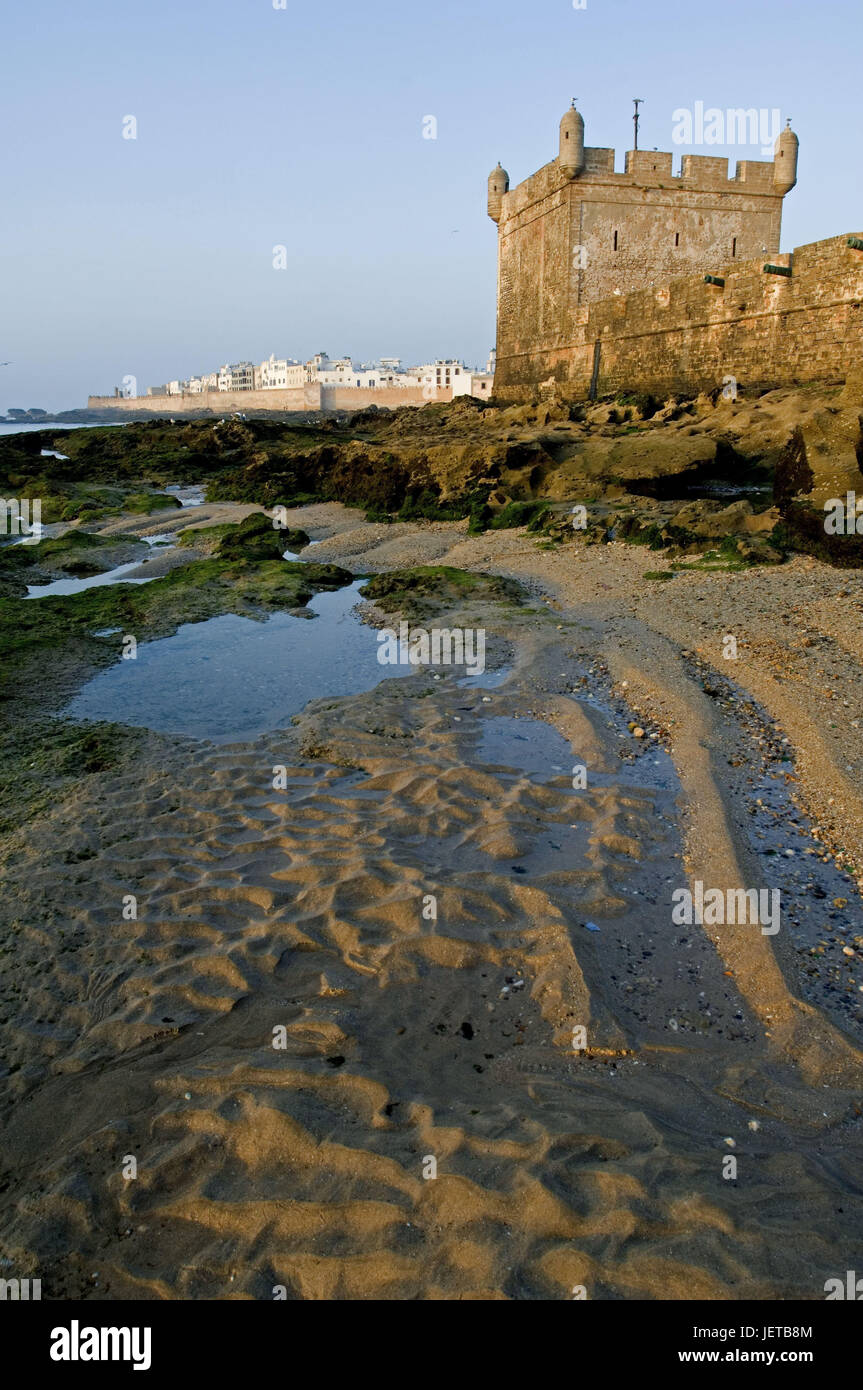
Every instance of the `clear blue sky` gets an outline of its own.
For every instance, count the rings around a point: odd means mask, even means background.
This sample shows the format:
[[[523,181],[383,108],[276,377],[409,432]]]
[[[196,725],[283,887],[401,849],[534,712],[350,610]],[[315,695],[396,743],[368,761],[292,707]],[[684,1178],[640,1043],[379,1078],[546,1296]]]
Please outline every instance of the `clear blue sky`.
[[[640,144],[670,150],[673,110],[693,106],[779,108],[801,137],[799,184],[784,203],[783,248],[861,228],[860,92],[863,10],[858,0],[650,0],[591,0],[579,11],[570,0],[403,0],[384,5],[331,0],[326,4],[238,0],[21,0],[5,10],[2,31],[3,214],[0,218],[0,358],[0,406],[68,408],[134,374],[140,388],[244,358],[350,353],[360,360],[395,354],[410,362],[451,355],[482,363],[494,341],[496,232],[485,211],[486,176],[499,158],[516,184],[556,154],[558,120],[574,95],[586,121],[586,144],[616,147],[619,165],[632,142],[631,97],[645,98]],[[759,150],[712,147],[694,152],[760,159]],[[272,247],[287,246],[288,270],[272,269]],[[438,119],[438,139],[421,138],[426,115]],[[126,115],[137,118],[138,139],[121,138]]]

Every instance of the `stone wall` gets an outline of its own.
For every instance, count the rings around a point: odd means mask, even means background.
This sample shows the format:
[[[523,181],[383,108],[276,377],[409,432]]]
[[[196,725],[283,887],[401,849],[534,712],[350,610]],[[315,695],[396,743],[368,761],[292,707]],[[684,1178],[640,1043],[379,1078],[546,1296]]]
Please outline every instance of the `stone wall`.
[[[151,414],[161,416],[176,416],[210,412],[216,415],[227,415],[236,411],[253,412],[272,410],[278,412],[319,410],[321,387],[315,384],[296,388],[273,389],[251,391],[187,393],[183,395],[158,395],[128,398],[95,396],[88,397],[88,409],[103,412],[108,410],[131,415]]]
[[[251,414],[340,410],[359,410],[371,405],[392,409],[407,406],[422,406],[430,403],[422,388],[352,388],[311,383],[302,387],[230,392],[212,392],[126,398],[95,396],[88,397],[88,410],[137,416],[141,415],[174,416],[201,414],[227,415],[236,412]],[[434,398],[438,402],[451,400],[451,388],[439,388]]]
[[[374,405],[382,408],[393,409],[408,406],[422,406],[432,403],[449,402],[452,398],[452,387],[435,387],[435,396],[430,399],[421,387],[363,388],[354,388],[338,386],[323,386],[321,390],[321,408],[325,410],[355,410]]]
[[[661,395],[712,389],[731,375],[742,386],[774,387],[820,381],[843,381],[863,353],[863,252],[850,248],[847,235],[797,248],[793,255],[771,256],[769,262],[792,267],[791,278],[763,273],[766,257],[715,269],[725,280],[724,288],[704,283],[703,274],[672,280],[668,284],[573,307],[569,316],[561,315],[556,296],[550,292],[546,311],[524,305],[524,321],[517,338],[499,339],[494,396],[507,400],[527,400],[543,389],[574,400],[587,397],[598,352],[597,394],[648,389]],[[533,232],[537,241],[532,264],[521,270],[545,287],[560,274],[559,221],[547,213]],[[520,286],[501,286],[501,294],[522,295]]]

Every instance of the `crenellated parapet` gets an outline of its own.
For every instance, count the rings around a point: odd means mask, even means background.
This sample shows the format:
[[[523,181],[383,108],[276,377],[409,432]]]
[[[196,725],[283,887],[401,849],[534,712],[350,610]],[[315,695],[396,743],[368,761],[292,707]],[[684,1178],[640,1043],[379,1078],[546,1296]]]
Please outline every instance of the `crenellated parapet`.
[[[731,192],[744,186],[748,191],[782,197],[796,185],[799,141],[789,126],[776,138],[773,161],[738,160],[734,173],[729,174],[729,159],[707,155],[683,154],[677,172],[673,170],[674,155],[670,152],[636,150],[626,151],[622,173],[615,170],[616,157],[614,149],[586,146],[584,142],[585,121],[573,102],[560,121],[558,155],[554,160],[510,190],[508,177],[499,164],[490,177],[489,184],[502,172],[506,181],[506,201],[500,211],[509,214],[573,182],[585,186],[595,182],[621,187],[674,188],[684,192]],[[488,214],[498,221],[496,201]]]
[[[677,173],[673,171],[674,155],[670,152],[637,150],[625,152],[623,172],[615,172],[616,154],[615,149],[600,147],[584,147],[582,154],[582,167],[577,177],[579,187],[587,187],[595,182],[621,188],[640,187],[682,191],[733,192],[743,187],[754,193],[783,197],[796,184],[796,160],[789,159],[787,167],[777,167],[776,161],[739,160],[731,174],[728,158],[690,154],[681,155]],[[574,178],[560,162],[558,157],[511,189],[506,175],[506,201],[502,210],[510,214],[571,183]]]

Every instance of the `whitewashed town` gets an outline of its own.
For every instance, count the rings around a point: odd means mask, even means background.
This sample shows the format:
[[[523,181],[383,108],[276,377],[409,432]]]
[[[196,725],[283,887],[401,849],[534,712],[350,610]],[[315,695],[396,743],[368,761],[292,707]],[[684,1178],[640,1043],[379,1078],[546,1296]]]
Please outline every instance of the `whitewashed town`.
[[[226,392],[291,389],[313,384],[363,390],[379,390],[402,388],[436,394],[451,391],[452,396],[473,395],[481,398],[491,396],[495,363],[492,350],[485,368],[469,368],[456,359],[441,359],[423,365],[403,367],[399,357],[383,357],[372,363],[357,363],[349,356],[332,359],[323,351],[306,361],[272,356],[257,365],[250,361],[227,364],[210,373],[147,387],[146,396],[187,396],[217,391]],[[133,394],[128,388],[117,388],[116,396]]]

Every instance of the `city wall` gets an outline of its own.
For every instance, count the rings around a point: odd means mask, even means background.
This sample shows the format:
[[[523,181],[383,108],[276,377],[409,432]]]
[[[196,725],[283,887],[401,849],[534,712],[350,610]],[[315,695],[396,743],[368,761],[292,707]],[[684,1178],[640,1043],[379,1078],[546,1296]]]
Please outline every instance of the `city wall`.
[[[434,397],[424,394],[424,388],[393,387],[389,388],[355,388],[340,386],[321,386],[321,410],[355,410],[374,405],[391,409],[407,406],[423,406],[434,402],[439,403],[452,401],[452,387],[436,387]]]
[[[227,415],[236,412],[247,413],[359,410],[371,405],[392,409],[408,406],[420,406],[430,403],[422,388],[354,388],[309,383],[302,387],[230,392],[211,392],[139,397],[89,396],[88,410],[135,416],[145,414],[177,416],[199,414]],[[438,389],[434,399],[439,402],[451,400],[451,388]]]
[[[517,352],[511,342],[499,342],[494,392],[497,399],[522,401],[543,393],[574,399],[640,389],[662,395],[710,390],[732,376],[742,387],[773,387],[844,380],[863,354],[863,251],[850,246],[847,234],[768,258],[770,263],[791,268],[790,278],[763,272],[767,257],[715,269],[725,286],[706,284],[703,275],[676,279],[663,286],[614,296],[574,308],[565,333],[546,332]]]

